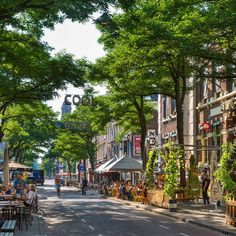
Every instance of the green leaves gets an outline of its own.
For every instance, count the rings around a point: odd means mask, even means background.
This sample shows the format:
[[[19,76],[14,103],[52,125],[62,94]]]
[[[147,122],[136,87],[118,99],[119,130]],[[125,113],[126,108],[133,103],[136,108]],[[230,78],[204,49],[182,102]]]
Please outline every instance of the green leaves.
[[[236,182],[231,178],[232,170],[233,172],[236,167],[236,160],[233,155],[235,155],[236,151],[236,145],[228,142],[222,145],[222,155],[220,161],[220,168],[219,166],[215,173],[216,178],[220,183],[222,185],[223,189],[231,191],[236,189]],[[232,164],[231,165],[229,164],[230,160],[232,160]]]

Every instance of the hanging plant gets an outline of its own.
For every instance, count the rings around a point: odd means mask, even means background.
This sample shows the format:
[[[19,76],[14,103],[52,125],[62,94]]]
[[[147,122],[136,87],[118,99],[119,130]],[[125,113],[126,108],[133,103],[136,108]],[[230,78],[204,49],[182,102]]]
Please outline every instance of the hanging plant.
[[[173,198],[175,194],[178,186],[179,172],[179,168],[177,162],[178,159],[180,165],[184,165],[184,162],[182,161],[183,151],[181,148],[175,145],[166,144],[164,148],[157,148],[149,152],[149,157],[146,168],[146,177],[148,186],[153,186],[154,182],[153,180],[154,170],[155,165],[159,155],[161,155],[162,159],[164,160],[165,166],[164,170],[165,174],[164,173],[165,177],[164,190],[165,194]]]
[[[155,150],[151,150],[149,153],[148,158],[149,156],[148,161],[146,167],[146,176],[147,184],[150,188],[151,185],[152,187],[154,183],[153,179],[154,169],[158,156],[158,151],[156,148]]]
[[[232,172],[233,172],[236,167],[236,159],[232,156],[235,155],[236,149],[236,144],[230,143],[229,142],[222,145],[222,155],[220,161],[220,167],[216,170],[215,174],[216,178],[220,183],[222,185],[223,189],[228,191],[230,192],[236,189],[236,183],[231,177]]]

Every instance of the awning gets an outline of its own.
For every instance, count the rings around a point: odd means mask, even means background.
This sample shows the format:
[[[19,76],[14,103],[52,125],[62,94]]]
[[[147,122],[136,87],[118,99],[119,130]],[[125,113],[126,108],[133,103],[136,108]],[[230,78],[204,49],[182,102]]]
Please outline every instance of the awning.
[[[137,171],[141,171],[142,169],[142,164],[138,161],[133,158],[129,157],[125,155],[114,162],[108,165],[104,170],[107,172],[120,172],[118,171],[124,172]]]
[[[12,170],[17,170],[21,171],[28,170],[32,170],[32,167],[27,166],[20,163],[13,162],[9,162],[9,169]]]
[[[105,167],[106,167],[110,164],[116,161],[117,159],[117,157],[115,157],[111,159],[102,164],[97,168],[94,170],[94,171],[98,173],[103,173],[107,171],[105,171]]]

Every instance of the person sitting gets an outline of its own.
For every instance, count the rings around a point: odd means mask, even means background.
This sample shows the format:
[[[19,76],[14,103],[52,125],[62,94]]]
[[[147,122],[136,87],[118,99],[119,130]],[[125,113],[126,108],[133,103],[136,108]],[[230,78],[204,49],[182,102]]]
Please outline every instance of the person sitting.
[[[121,194],[123,201],[125,198],[126,190],[124,182],[122,182],[120,189],[120,194]]]
[[[147,187],[145,182],[143,185],[142,192],[143,203],[142,201],[143,204],[147,204],[148,202],[148,192]]]
[[[29,187],[28,193],[27,191],[24,201],[23,199],[23,204],[28,207],[31,206],[32,206],[33,202],[34,201],[36,197],[36,193],[34,192],[36,192],[35,185],[31,184]]]
[[[8,195],[12,195],[15,194],[16,190],[14,189],[12,184],[10,183],[8,183],[6,194]]]

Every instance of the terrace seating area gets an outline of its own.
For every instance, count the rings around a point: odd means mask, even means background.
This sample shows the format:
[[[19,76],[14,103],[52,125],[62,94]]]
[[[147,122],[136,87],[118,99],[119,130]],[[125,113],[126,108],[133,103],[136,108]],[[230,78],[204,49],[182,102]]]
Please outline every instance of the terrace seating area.
[[[117,181],[116,182],[110,185],[102,185],[102,191],[105,196],[120,198],[126,200],[134,201],[140,203],[146,204],[148,203],[147,194],[147,189],[145,184],[140,181],[135,185],[132,185],[130,181],[123,182]]]

